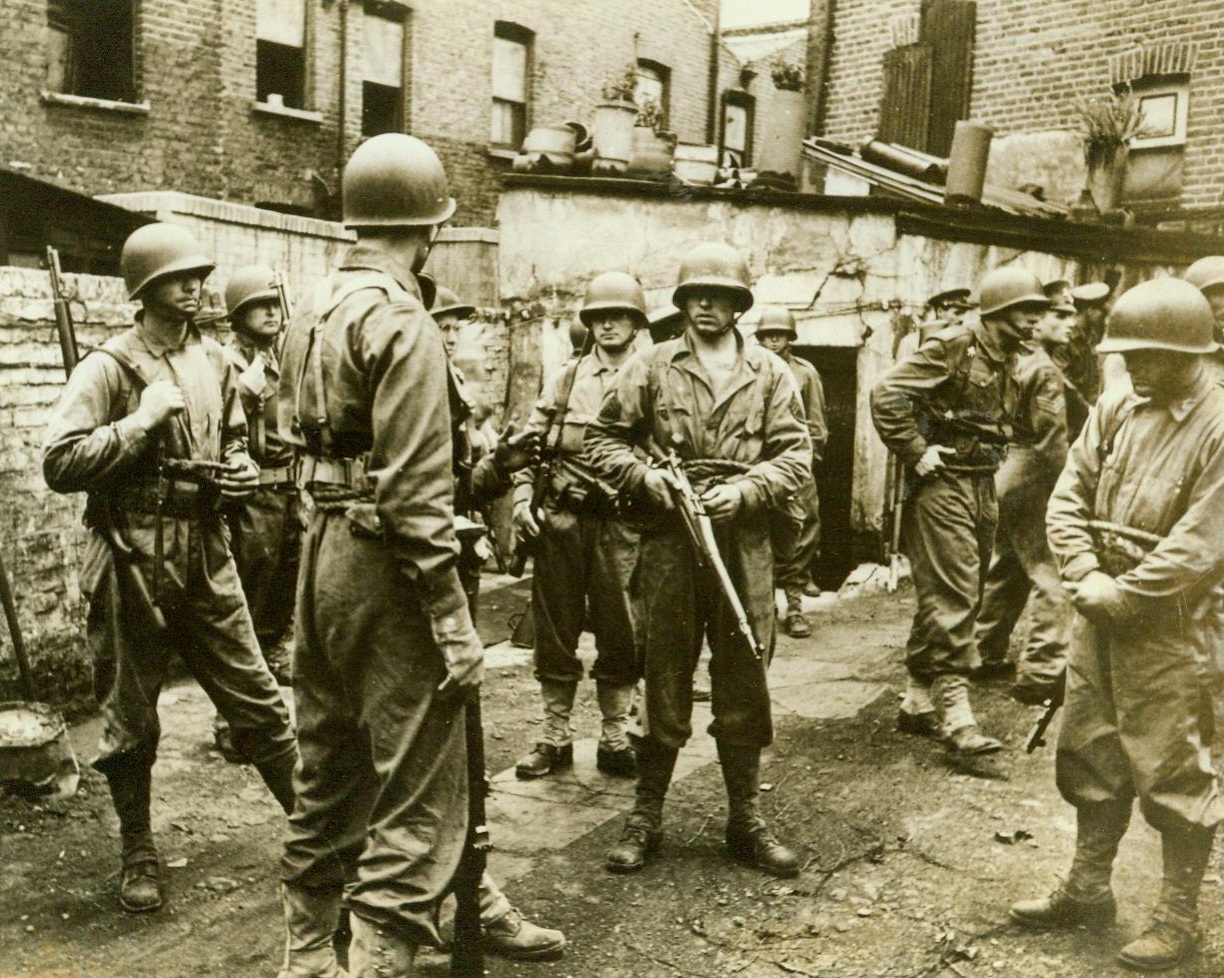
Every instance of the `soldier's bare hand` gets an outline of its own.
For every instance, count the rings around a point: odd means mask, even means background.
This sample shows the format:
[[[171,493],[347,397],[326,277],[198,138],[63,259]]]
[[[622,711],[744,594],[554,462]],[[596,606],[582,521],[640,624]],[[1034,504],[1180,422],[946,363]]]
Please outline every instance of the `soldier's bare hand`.
[[[237,456],[232,460],[233,470],[219,473],[216,480],[223,497],[234,499],[244,498],[254,492],[259,487],[259,469],[252,460],[244,456]]]
[[[915,464],[915,472],[920,477],[924,477],[945,467],[943,456],[955,454],[955,448],[939,445],[930,445]]]
[[[516,432],[515,422],[510,422],[500,436],[494,450],[494,461],[504,473],[511,473],[539,462],[539,432],[528,430]]]
[[[1108,621],[1121,610],[1121,593],[1114,579],[1102,571],[1093,571],[1077,582],[1065,582],[1064,587],[1070,594],[1071,603],[1081,614],[1093,621]]]
[[[529,501],[521,501],[515,503],[512,516],[512,521],[518,537],[522,541],[534,540],[540,533],[539,521],[533,512]]]
[[[679,489],[670,473],[666,469],[652,468],[647,471],[644,482],[644,489],[651,502],[664,509],[669,510],[674,507],[672,493]]]
[[[483,644],[472,623],[467,609],[464,605],[456,612],[432,622],[433,633],[447,670],[447,676],[439,687],[439,692],[444,695],[465,695],[482,683],[484,672],[484,651]]]
[[[736,484],[721,484],[713,486],[703,493],[701,498],[707,514],[714,523],[723,523],[732,519],[740,509],[743,501],[742,491]]]
[[[152,429],[172,416],[184,410],[186,406],[184,396],[180,388],[169,380],[157,380],[149,384],[141,394],[139,406],[136,413],[146,429]]]

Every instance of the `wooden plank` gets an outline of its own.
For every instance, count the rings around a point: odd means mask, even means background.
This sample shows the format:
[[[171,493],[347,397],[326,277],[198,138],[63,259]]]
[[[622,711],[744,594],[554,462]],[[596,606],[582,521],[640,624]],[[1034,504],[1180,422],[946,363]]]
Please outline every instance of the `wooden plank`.
[[[956,122],[969,117],[972,79],[977,4],[968,0],[933,0],[924,5],[920,39],[934,51],[931,75],[926,150],[944,158],[949,155]]]
[[[879,136],[881,140],[923,150],[927,150],[927,125],[932,99],[932,49],[928,44],[914,44],[889,50],[883,57],[884,84],[880,112]]]

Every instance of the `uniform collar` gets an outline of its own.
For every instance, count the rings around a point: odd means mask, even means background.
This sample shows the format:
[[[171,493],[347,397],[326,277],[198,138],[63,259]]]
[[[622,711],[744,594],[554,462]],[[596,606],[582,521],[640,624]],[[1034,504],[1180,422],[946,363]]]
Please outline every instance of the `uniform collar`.
[[[1008,357],[994,336],[979,319],[967,323],[968,328],[976,343],[990,359],[998,363],[1003,363],[1007,361]]]
[[[669,356],[672,362],[682,359],[696,358],[697,356],[694,344],[689,330],[687,328],[678,338],[668,341],[676,345]],[[743,336],[735,325],[731,325],[731,329],[735,337],[737,352],[744,363],[754,371],[759,368],[755,358],[748,355],[750,348],[746,348]]]
[[[341,271],[370,270],[381,272],[390,276],[405,290],[419,300],[423,297],[417,276],[409,266],[398,261],[386,252],[368,243],[358,242],[349,249],[340,266]]]
[[[1213,385],[1204,370],[1185,396],[1160,407],[1167,411],[1174,420],[1180,424],[1207,395]],[[1136,399],[1137,406],[1159,409],[1149,398],[1133,395]]]
[[[153,358],[159,358],[169,353],[187,346],[200,343],[201,339],[198,327],[192,322],[187,323],[182,341],[178,343],[172,343],[166,342],[153,334],[151,330],[145,330],[143,322],[143,316],[138,316],[137,333],[141,342]]]

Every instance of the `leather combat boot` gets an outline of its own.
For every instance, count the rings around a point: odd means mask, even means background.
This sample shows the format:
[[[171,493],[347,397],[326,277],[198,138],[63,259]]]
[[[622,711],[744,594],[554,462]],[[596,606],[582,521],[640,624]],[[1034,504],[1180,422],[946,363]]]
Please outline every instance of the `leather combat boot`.
[[[350,978],[410,978],[414,973],[414,962],[418,944],[387,927],[368,921],[354,912],[351,916],[351,924],[353,935],[349,950],[348,962]]]
[[[1116,919],[1116,903],[1110,887],[1112,868],[1119,844],[1129,825],[1132,804],[1128,801],[1086,805],[1077,809],[1077,833],[1075,854],[1067,880],[1046,897],[1018,902],[1011,907],[1010,916],[1016,922],[1032,929],[1067,929],[1084,926],[1090,929],[1105,929]]]
[[[159,872],[159,860],[151,832],[150,811],[152,758],[127,754],[107,759],[104,769],[116,813],[119,819],[122,844],[122,865],[119,890],[119,900],[124,909],[130,912],[153,912],[162,906]]]
[[[281,894],[287,934],[284,962],[276,978],[345,978],[345,973],[338,965],[333,939],[339,922],[342,893],[342,888],[311,889],[282,883]]]
[[[509,960],[528,961],[550,961],[559,959],[563,956],[567,941],[562,931],[539,926],[525,919],[517,908],[511,906],[505,914],[490,921],[482,921],[483,944],[486,951]]]
[[[636,755],[627,737],[629,714],[634,692],[634,686],[597,681],[597,697],[602,719],[601,736],[597,747],[596,764],[598,770],[611,776],[630,778],[636,776]]]
[[[941,715],[942,730],[946,746],[952,753],[964,756],[977,756],[995,753],[1004,749],[999,741],[980,732],[970,704],[968,683],[962,676],[948,675],[935,680],[932,689],[937,708]]]
[[[539,778],[573,765],[572,734],[570,720],[578,683],[549,680],[540,680],[541,696],[544,708],[544,730],[543,739],[535,745],[532,751],[517,763],[515,771],[517,778],[527,780]]]
[[[287,815],[292,814],[295,803],[295,794],[293,784],[293,773],[298,761],[298,753],[295,746],[279,756],[270,760],[259,762],[255,765],[266,785]]]
[[[662,841],[662,809],[679,751],[648,736],[642,739],[637,758],[638,776],[635,805],[627,820],[620,839],[607,853],[604,866],[611,872],[626,873],[642,869],[648,857],[657,853]]]
[[[1210,858],[1215,828],[1194,827],[1165,830],[1162,834],[1163,876],[1160,900],[1145,931],[1139,938],[1122,948],[1118,956],[1119,963],[1130,969],[1144,971],[1165,971],[1177,966],[1196,952],[1199,937],[1197,902],[1203,876]]]
[[[783,629],[787,635],[797,638],[808,637],[811,633],[810,625],[802,610],[802,591],[798,588],[786,591],[787,611],[783,621]]]
[[[728,850],[735,860],[781,878],[790,878],[798,875],[801,868],[800,858],[795,852],[779,842],[758,811],[759,767],[760,749],[752,747],[735,746],[717,742],[718,753],[728,797],[729,813],[725,837]]]

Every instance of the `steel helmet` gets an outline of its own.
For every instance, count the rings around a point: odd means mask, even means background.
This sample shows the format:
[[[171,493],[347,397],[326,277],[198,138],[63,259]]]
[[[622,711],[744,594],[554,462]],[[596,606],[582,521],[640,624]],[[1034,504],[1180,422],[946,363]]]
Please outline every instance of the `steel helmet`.
[[[679,336],[685,330],[684,314],[673,306],[669,305],[651,311],[648,316],[648,328],[651,336],[652,342],[657,343]]]
[[[158,221],[138,228],[126,239],[120,256],[120,268],[130,300],[135,300],[148,285],[156,279],[170,275],[197,270],[204,278],[215,268],[215,264],[207,258],[191,233],[182,226]]]
[[[1199,289],[1187,281],[1174,278],[1161,278],[1144,282],[1128,290],[1119,297],[1107,319],[1105,336],[1096,348],[1098,353],[1120,353],[1142,349],[1160,349],[1193,354],[1211,353],[1219,348],[1214,339],[1215,322],[1210,305]]]
[[[241,268],[234,273],[227,282],[225,292],[225,304],[228,316],[232,319],[245,305],[255,302],[278,300],[278,295],[275,285],[275,272],[266,266],[253,265]]]
[[[472,317],[476,311],[474,306],[463,302],[455,291],[447,287],[438,285],[436,290],[430,312],[435,317],[448,314],[464,319]]]
[[[578,315],[583,325],[589,327],[594,313],[601,311],[617,311],[631,313],[635,320],[635,327],[646,325],[647,313],[643,290],[636,278],[624,272],[606,272],[595,277],[588,285],[584,303]]]
[[[1044,293],[1039,279],[1029,271],[1016,267],[1001,267],[988,272],[980,285],[980,315],[982,319],[1017,305],[1030,305],[1048,307],[1051,303]]]
[[[1202,291],[1215,287],[1224,286],[1224,256],[1213,255],[1201,258],[1190,265],[1183,274],[1182,278]]]
[[[368,139],[354,151],[345,168],[342,179],[343,223],[349,228],[372,227],[429,226],[442,224],[452,216],[456,208],[456,200],[449,195],[446,174],[436,153],[421,140],[403,133],[384,133]]]
[[[756,334],[780,332],[785,333],[793,339],[797,339],[797,329],[794,315],[789,309],[779,306],[766,306],[760,309],[758,322],[755,330]]]
[[[738,311],[745,312],[753,305],[754,298],[750,288],[750,278],[746,262],[740,253],[729,245],[716,242],[699,244],[687,254],[681,263],[677,286],[673,293],[673,303],[681,309],[689,292],[698,287],[716,288],[734,293]]]

